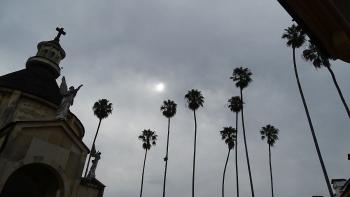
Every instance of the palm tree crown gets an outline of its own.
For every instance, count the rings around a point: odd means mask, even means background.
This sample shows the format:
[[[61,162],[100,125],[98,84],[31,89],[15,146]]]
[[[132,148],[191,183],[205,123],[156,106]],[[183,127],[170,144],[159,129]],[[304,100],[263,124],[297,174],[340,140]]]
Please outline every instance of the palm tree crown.
[[[228,147],[230,150],[234,148],[235,144],[235,142],[237,134],[237,131],[234,127],[233,129],[230,125],[230,127],[223,127],[223,131],[222,129],[220,132],[222,138],[228,146]]]
[[[264,127],[262,127],[260,131],[261,135],[261,139],[264,140],[265,138],[267,139],[267,143],[271,146],[273,146],[276,142],[278,139],[278,137],[279,129],[278,129],[273,126],[269,124]]]
[[[94,103],[93,107],[94,115],[97,116],[100,120],[103,119],[107,118],[112,112],[113,108],[112,107],[112,103],[111,103],[106,99],[101,99]]]
[[[305,60],[310,61],[311,61],[315,68],[321,68],[322,66],[329,67],[330,65],[329,59],[315,44],[310,41],[309,40],[309,44],[308,48],[303,51],[303,56]]]
[[[192,110],[196,110],[200,107],[202,107],[204,102],[204,98],[200,91],[195,89],[192,89],[188,91],[188,92],[185,96],[185,98],[187,102],[188,107]]]
[[[231,111],[237,113],[241,111],[243,107],[243,103],[240,97],[238,96],[233,96],[235,97],[231,97],[228,101],[229,105],[228,106]]]
[[[237,83],[235,83],[236,87],[243,89],[247,87],[252,81],[251,77],[252,73],[251,72],[248,68],[238,67],[233,70],[232,78],[231,76],[230,79]]]
[[[145,130],[143,130],[141,135],[137,138],[140,139],[143,143],[143,149],[147,150],[151,150],[150,149],[152,145],[156,145],[156,141],[158,136],[154,133],[156,132],[149,129]]]
[[[287,43],[286,44],[288,47],[297,48],[301,47],[304,44],[305,40],[305,34],[301,27],[295,24],[291,24],[293,25],[291,26],[286,29],[285,28],[285,33],[282,34],[282,39],[287,39]]]
[[[176,109],[177,105],[174,101],[170,100],[166,100],[168,101],[163,101],[163,105],[160,108],[160,109],[165,117],[169,118],[173,117],[176,113]]]

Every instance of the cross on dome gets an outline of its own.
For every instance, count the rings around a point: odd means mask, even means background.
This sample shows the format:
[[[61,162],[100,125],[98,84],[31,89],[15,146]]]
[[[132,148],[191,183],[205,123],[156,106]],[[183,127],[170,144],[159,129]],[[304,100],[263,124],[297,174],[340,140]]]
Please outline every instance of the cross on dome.
[[[57,27],[56,30],[57,32],[58,30],[58,33],[56,37],[53,39],[58,42],[59,42],[59,40],[61,36],[62,35],[66,35],[66,31],[65,33],[64,28],[60,27],[62,28]]]

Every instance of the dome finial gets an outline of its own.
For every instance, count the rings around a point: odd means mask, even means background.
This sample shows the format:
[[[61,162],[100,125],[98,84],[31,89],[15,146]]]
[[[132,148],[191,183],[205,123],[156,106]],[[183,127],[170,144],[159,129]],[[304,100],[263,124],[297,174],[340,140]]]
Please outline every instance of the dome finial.
[[[62,35],[66,35],[66,31],[65,33],[64,28],[60,27],[62,28],[56,27],[56,31],[58,31],[58,33],[56,37],[53,39],[58,42],[59,42],[59,40],[61,36]]]

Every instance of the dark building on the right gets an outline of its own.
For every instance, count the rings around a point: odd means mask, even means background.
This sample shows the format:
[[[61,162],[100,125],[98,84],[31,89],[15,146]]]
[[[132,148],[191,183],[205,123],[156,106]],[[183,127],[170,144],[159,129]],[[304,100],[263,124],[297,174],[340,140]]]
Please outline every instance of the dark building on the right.
[[[283,7],[301,27],[305,30],[308,35],[317,45],[320,49],[326,53],[333,59],[340,59],[346,62],[350,63],[350,0],[277,0]]]
[[[282,6],[291,16],[296,23],[298,23],[307,34],[312,41],[325,53],[332,59],[339,59],[344,61],[350,63],[350,0],[277,0]],[[350,197],[350,179],[333,179],[332,182],[334,193],[335,191],[334,197]]]

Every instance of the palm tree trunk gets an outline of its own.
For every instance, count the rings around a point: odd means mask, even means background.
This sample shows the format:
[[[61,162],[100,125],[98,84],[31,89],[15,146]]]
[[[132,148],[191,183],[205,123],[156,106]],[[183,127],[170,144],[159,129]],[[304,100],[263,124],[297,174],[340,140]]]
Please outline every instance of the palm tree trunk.
[[[102,119],[99,119],[98,127],[97,128],[94,138],[91,148],[91,150],[92,150],[95,144],[96,139],[98,134]],[[86,178],[89,168],[89,166],[91,158],[91,156],[93,155],[89,154],[88,163],[87,161],[87,166],[86,168],[84,177]]]
[[[140,193],[140,197],[142,197],[143,187],[144,173],[146,161],[147,153],[147,149],[146,149],[144,158],[143,167],[142,173],[141,186]]]
[[[303,92],[299,79],[298,73],[296,65],[295,54],[295,48],[293,48],[293,61],[295,74],[298,86],[299,91],[302,99],[303,104],[310,128],[310,129],[313,139],[317,153],[322,169],[327,186],[329,193],[330,197],[333,197],[333,194],[329,179],[325,166],[323,160],[319,147],[318,143],[314,129],[311,119],[308,109]]]
[[[237,152],[238,146],[238,111],[236,114],[236,133],[237,131],[236,136],[236,142],[235,146],[236,144],[235,155],[235,160],[236,176],[236,187],[237,195],[235,196],[239,197],[239,183],[238,168],[238,150]]]
[[[248,169],[250,182],[251,190],[252,197],[254,197],[255,196],[254,191],[253,183],[252,178],[250,166],[248,150],[247,145],[245,129],[244,120],[244,115],[243,111],[244,107],[242,107],[241,115],[242,121],[242,126],[244,141],[245,146],[245,150],[247,162]],[[243,102],[243,97],[242,88],[240,90],[241,98],[242,104]]]
[[[194,192],[195,176],[195,169],[196,153],[196,142],[197,132],[197,128],[196,115],[195,110],[193,110],[194,114],[195,131],[194,140],[194,146],[193,161],[193,167],[192,182],[192,197],[194,197]]]
[[[348,116],[350,119],[350,111],[346,102],[344,98],[341,90],[339,86],[334,73],[330,66],[326,66],[332,77],[332,79],[340,97],[343,104],[346,110]]]
[[[269,161],[270,173],[271,183],[271,187],[272,197],[274,197],[273,181],[272,169],[271,158],[271,147],[269,143],[268,147],[269,145]]]
[[[169,140],[170,128],[170,118],[168,118],[168,129],[167,140],[166,151],[166,155],[164,159],[165,163],[164,177],[163,186],[163,197],[165,197],[165,189],[166,183],[167,171],[168,155]]]
[[[223,173],[222,188],[222,197],[224,197],[224,192],[225,178],[226,171],[227,165],[228,162],[231,149],[229,149],[226,160]]]

